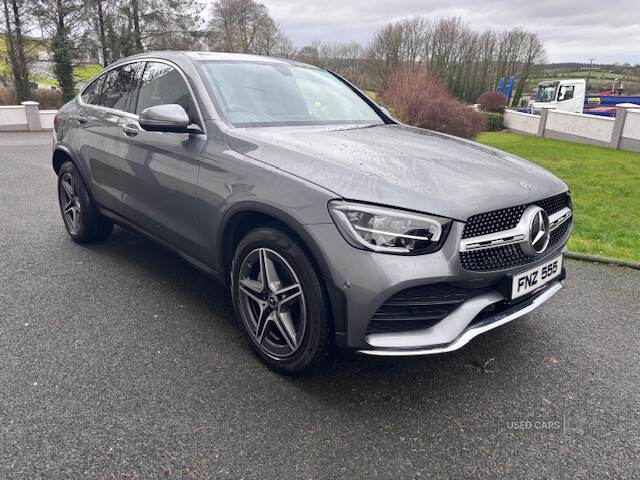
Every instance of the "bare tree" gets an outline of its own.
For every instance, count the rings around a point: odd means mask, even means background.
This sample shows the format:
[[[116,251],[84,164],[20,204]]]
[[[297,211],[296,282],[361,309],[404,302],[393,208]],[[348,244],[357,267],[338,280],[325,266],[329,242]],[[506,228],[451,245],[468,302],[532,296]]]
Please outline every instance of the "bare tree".
[[[290,54],[292,50],[292,45],[281,32],[267,10],[266,6],[253,0],[215,0],[211,7],[211,19],[208,26],[208,41],[211,48],[227,52],[247,53],[265,55],[274,55],[280,53]]]
[[[542,43],[535,33],[524,32],[524,47],[522,50],[522,56],[520,60],[520,69],[518,75],[518,81],[513,98],[513,104],[518,104],[523,93],[527,82],[536,66],[545,61],[545,51]]]
[[[401,55],[402,31],[398,24],[388,24],[375,33],[368,51],[368,56],[373,72],[378,78],[384,88],[389,77],[401,65]]]
[[[296,56],[297,50],[291,40],[283,33],[280,30],[278,40],[274,49],[272,55],[276,57],[287,58],[293,58]]]
[[[534,69],[544,58],[544,48],[537,35],[517,28],[499,33],[489,30],[482,32],[475,32],[457,16],[432,22],[420,17],[391,22],[376,32],[368,48],[368,58],[373,72],[384,87],[390,74],[401,66],[421,65],[441,79],[455,96],[468,101],[473,101],[483,92],[494,88],[499,77],[516,76],[518,81],[514,97],[516,102]]]
[[[16,100],[20,102],[30,99],[31,95],[29,80],[29,68],[25,51],[25,39],[23,33],[23,24],[26,13],[26,6],[23,0],[3,0],[4,33],[9,61],[14,80]]]
[[[401,65],[415,65],[423,63],[424,51],[430,31],[431,26],[428,20],[422,17],[415,17],[390,23],[380,29],[375,33],[368,49],[368,56],[373,72],[384,86],[390,74]]]
[[[108,34],[109,24],[110,26],[109,18],[115,14],[115,8],[116,4],[115,0],[87,0],[88,12],[92,18],[90,20],[91,28],[97,32],[100,44],[103,65],[106,66],[110,63],[111,53],[109,47]]]
[[[295,58],[338,73],[356,84],[379,90],[385,88],[390,75],[400,67],[415,67],[428,70],[445,84],[452,94],[465,101],[473,101],[483,92],[494,88],[499,78],[514,75],[518,80],[514,94],[515,102],[521,96],[527,80],[544,57],[544,48],[537,35],[517,28],[501,32],[472,30],[459,16],[434,21],[424,17],[413,17],[391,22],[378,30],[366,48],[357,43],[335,43],[316,41],[297,50],[280,29],[264,5],[256,0],[214,0],[211,4],[211,18],[205,29],[199,24],[201,5],[191,0],[3,0],[6,30],[11,33],[7,41],[12,63],[21,64],[16,34],[20,28],[13,6],[28,2],[35,3],[34,11],[45,32],[44,37],[52,48],[58,80],[66,96],[73,88],[71,69],[76,47],[81,40],[98,42],[105,65],[116,59],[142,50],[163,49],[195,49],[204,45],[215,50]],[[14,69],[21,77],[20,68]]]
[[[340,53],[343,62],[340,68],[337,72],[356,85],[362,86],[366,81],[367,72],[366,71],[366,51],[361,45],[355,42],[343,44]]]
[[[298,50],[296,57],[299,61],[313,65],[321,66],[320,53],[321,42],[317,40],[313,40],[310,44],[305,46]]]
[[[141,20],[142,13],[139,7],[139,0],[130,0],[130,9],[133,28],[133,33],[136,47],[139,52],[143,51],[142,37]]]
[[[160,49],[182,49],[193,48],[193,44],[198,41],[201,36],[201,18],[202,4],[195,0],[121,0],[119,14],[130,20],[121,32],[121,36],[131,34],[135,51],[155,50]]]
[[[360,85],[365,82],[367,64],[366,59],[366,50],[359,44],[354,42],[348,43],[323,43],[317,39],[298,51],[296,57],[300,61],[324,68],[340,75],[354,83]]]

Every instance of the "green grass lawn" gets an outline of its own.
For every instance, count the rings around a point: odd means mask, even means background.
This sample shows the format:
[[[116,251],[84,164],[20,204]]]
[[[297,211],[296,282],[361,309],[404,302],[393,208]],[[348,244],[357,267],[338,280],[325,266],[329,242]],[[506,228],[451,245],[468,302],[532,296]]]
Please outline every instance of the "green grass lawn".
[[[73,72],[74,78],[83,82],[88,82],[92,78],[104,68],[102,65],[94,64],[85,64],[74,67]]]
[[[534,162],[548,169],[566,182],[571,190],[574,208],[574,230],[568,245],[571,251],[640,262],[640,153],[635,153],[567,142],[502,132],[481,134],[477,139],[481,143],[504,150]]]

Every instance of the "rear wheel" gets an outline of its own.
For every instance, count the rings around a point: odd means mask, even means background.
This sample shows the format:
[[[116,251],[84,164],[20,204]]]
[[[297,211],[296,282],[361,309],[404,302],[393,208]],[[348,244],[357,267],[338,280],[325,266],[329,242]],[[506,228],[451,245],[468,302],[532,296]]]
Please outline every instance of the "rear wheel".
[[[323,366],[328,362],[333,348],[331,322],[319,276],[302,248],[284,232],[274,228],[259,228],[248,233],[236,248],[232,271],[234,304],[238,318],[254,350],[263,361],[272,368],[282,373],[297,374]]]
[[[70,237],[77,243],[89,243],[102,241],[109,237],[113,229],[113,223],[99,212],[89,196],[83,181],[75,165],[68,160],[60,168],[58,179],[58,197],[61,212],[66,229]]]

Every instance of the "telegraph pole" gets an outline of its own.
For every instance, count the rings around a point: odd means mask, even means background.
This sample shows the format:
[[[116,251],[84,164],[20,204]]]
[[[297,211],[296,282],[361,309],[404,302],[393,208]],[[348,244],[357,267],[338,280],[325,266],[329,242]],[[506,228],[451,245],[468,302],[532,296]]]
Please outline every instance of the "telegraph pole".
[[[586,90],[585,94],[588,94],[589,89],[589,85],[590,77],[594,60],[595,60],[595,58],[591,58],[589,67],[588,74],[586,82]]]

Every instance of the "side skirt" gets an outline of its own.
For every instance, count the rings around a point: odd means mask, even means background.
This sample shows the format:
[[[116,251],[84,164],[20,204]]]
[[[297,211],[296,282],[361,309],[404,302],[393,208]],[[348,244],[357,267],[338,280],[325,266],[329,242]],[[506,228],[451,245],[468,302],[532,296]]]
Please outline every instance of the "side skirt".
[[[223,273],[213,269],[204,263],[191,256],[169,243],[165,241],[111,210],[99,207],[99,212],[109,218],[115,223],[121,226],[132,230],[142,235],[170,251],[176,254],[185,260],[193,266],[226,287],[226,279]]]

